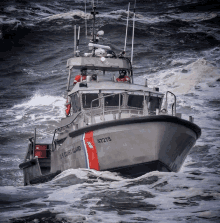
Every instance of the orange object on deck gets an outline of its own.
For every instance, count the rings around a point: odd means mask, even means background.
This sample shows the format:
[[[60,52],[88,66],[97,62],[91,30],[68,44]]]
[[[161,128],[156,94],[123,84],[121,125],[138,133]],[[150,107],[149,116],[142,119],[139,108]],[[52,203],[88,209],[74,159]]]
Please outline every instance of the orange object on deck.
[[[125,76],[121,78],[120,77],[116,79],[118,82],[126,82],[130,81],[130,78],[127,76]]]
[[[47,152],[46,154],[47,150],[47,145],[35,145],[34,157],[35,156],[37,156],[39,158],[47,158]]]
[[[84,75],[80,75],[80,74],[76,76],[74,80],[73,85],[77,83],[78,82],[80,82],[82,76],[82,80],[86,80],[86,76]]]
[[[70,113],[71,105],[70,101],[69,103],[67,99],[66,106],[66,115],[68,116]]]

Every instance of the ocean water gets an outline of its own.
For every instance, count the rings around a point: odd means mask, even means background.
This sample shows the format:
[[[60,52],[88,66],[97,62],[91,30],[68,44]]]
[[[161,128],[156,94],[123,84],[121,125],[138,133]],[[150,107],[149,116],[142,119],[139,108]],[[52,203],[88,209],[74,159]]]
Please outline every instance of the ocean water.
[[[85,36],[85,16],[87,20],[89,34],[92,27],[91,14],[91,1],[87,1],[87,13],[85,14],[85,0],[77,0],[45,1],[39,0],[21,1],[11,0],[0,2],[0,217],[0,222],[137,222],[220,222],[220,1],[179,0],[175,1],[169,0],[137,0],[134,48],[134,83],[144,84],[147,77],[149,87],[159,86],[161,92],[172,91],[177,95],[177,110],[186,120],[190,114],[194,117],[194,122],[202,128],[202,135],[188,156],[179,173],[162,173],[155,171],[134,179],[126,179],[114,173],[82,169],[64,171],[50,182],[33,186],[23,186],[23,174],[18,165],[23,161],[29,138],[33,136],[34,128],[37,128],[37,138],[41,140],[52,139],[53,130],[64,115],[65,94],[68,72],[66,68],[66,60],[73,56],[74,25],[80,25],[81,29],[79,51],[86,51],[89,38]],[[95,1],[98,12],[96,30],[105,30],[104,41],[117,53],[123,51],[128,1],[120,0],[103,1]],[[130,56],[133,12],[131,12],[127,44],[127,56]],[[131,0],[131,11],[135,2]]]

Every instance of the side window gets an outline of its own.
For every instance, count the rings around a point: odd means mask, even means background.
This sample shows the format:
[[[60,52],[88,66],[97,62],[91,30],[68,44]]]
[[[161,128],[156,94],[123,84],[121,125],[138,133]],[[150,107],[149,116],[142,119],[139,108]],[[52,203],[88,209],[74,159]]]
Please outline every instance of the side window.
[[[161,98],[157,97],[154,97],[150,96],[149,101],[149,109],[151,112],[155,112],[157,108],[159,109],[160,108]]]
[[[89,108],[91,107],[91,103],[93,100],[98,98],[98,94],[82,94],[82,98],[83,108]],[[99,100],[95,100],[92,104],[92,107],[98,107],[99,105]]]
[[[143,108],[143,102],[144,96],[140,95],[129,95],[128,98],[128,106],[130,107]]]
[[[75,113],[81,110],[80,99],[79,95],[77,93],[72,95],[71,96],[71,105],[73,112],[74,113]]]
[[[119,94],[117,94],[115,95],[109,96],[104,98],[105,102],[105,106],[119,106]],[[120,105],[122,105],[123,96],[121,94],[120,97]],[[103,96],[112,95],[110,94],[104,94]]]

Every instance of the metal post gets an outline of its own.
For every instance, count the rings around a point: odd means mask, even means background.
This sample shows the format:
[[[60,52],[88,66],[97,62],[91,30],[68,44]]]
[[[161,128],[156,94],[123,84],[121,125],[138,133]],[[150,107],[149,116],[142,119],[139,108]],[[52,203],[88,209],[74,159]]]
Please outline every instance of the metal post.
[[[165,106],[164,106],[167,111],[169,110],[167,110],[168,108],[168,100],[167,102],[168,98],[167,100],[168,96],[167,98],[168,93],[172,94],[174,97],[174,103],[172,105],[172,115],[176,116],[176,98],[175,94],[169,91],[166,92],[166,97]]]
[[[145,87],[148,87],[148,82],[146,78],[145,81]]]
[[[143,112],[143,116],[149,115],[148,108],[148,102],[146,100],[146,93],[144,90],[144,99]]]
[[[121,104],[120,106],[121,102],[121,96],[120,98],[121,94],[120,92],[119,94],[119,120],[121,117]]]
[[[87,25],[86,12],[86,0],[85,1],[85,35],[87,38]]]
[[[76,25],[74,25],[74,57],[76,53]]]
[[[93,113],[92,106],[93,100],[91,103],[91,109],[90,107],[91,115],[91,122],[93,125]]]
[[[79,25],[78,32],[77,44],[76,49],[76,56],[79,56],[79,52],[78,47],[79,49],[79,43],[80,31],[80,27]]]
[[[69,91],[70,82],[71,70],[70,68],[69,70],[68,80],[67,87],[67,91]]]
[[[105,119],[104,117],[105,113],[104,115],[105,110],[104,112],[105,100],[105,96],[103,99],[103,122]]]
[[[136,4],[136,0],[135,1],[134,10],[133,23],[133,27],[132,40],[132,44],[131,57],[131,64],[133,64],[133,50],[134,40],[134,36],[135,22],[135,12]]]
[[[96,7],[94,5],[94,0],[93,3],[93,43],[95,43],[95,16],[96,12],[95,11]]]
[[[34,154],[36,143],[36,127],[34,130],[34,137],[33,150],[33,156],[34,158]]]
[[[193,123],[194,119],[192,116],[189,116],[189,121]]]
[[[126,32],[125,39],[124,52],[126,51],[126,47],[127,37],[128,26],[129,14],[130,3],[129,1],[128,8],[128,12],[127,19]]]

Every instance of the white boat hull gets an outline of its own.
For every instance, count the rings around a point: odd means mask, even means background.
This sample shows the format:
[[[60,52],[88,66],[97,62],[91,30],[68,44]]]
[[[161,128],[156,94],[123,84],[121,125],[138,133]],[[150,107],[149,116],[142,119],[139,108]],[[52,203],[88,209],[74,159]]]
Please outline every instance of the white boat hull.
[[[102,170],[118,171],[126,175],[139,175],[153,170],[166,171],[172,171],[177,172],[181,167],[188,153],[195,143],[199,135],[199,126],[196,131],[196,125],[187,121],[173,117],[163,116],[154,118],[140,118],[123,120],[119,123],[110,122],[103,125],[97,125],[88,127],[80,130],[80,131],[71,132],[61,146],[51,153],[51,172],[55,172],[59,170],[63,171],[70,168],[88,168]],[[89,148],[85,139],[85,132],[92,132],[93,142],[89,145],[95,148],[95,153],[89,156]]]

